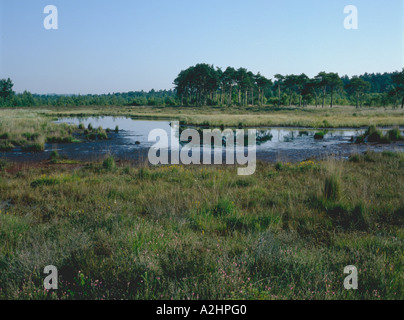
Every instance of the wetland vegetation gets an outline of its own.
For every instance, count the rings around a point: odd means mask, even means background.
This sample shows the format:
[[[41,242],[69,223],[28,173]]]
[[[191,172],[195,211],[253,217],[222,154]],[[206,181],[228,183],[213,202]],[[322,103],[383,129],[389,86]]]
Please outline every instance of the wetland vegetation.
[[[36,166],[25,166],[1,161],[0,166],[0,288],[0,298],[5,299],[403,299],[403,275],[404,203],[402,195],[404,184],[404,154],[391,152],[377,153],[369,152],[363,155],[353,155],[349,161],[308,161],[297,163],[259,163],[255,176],[238,177],[233,166],[137,166],[115,161],[111,156],[99,163],[70,163],[50,161]],[[43,291],[43,265],[58,265],[60,281],[59,291]],[[360,289],[356,291],[348,291],[343,288],[344,267],[353,264],[359,268]]]

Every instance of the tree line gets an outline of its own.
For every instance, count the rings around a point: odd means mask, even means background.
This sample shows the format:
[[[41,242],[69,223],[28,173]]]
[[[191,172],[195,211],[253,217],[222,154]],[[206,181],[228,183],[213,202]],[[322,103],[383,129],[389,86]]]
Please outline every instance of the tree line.
[[[404,109],[404,71],[380,74],[367,74],[351,77],[345,76],[341,77],[336,73],[319,72],[315,77],[311,78],[304,74],[296,75],[284,75],[276,74],[273,79],[268,79],[259,73],[255,74],[244,68],[236,69],[230,66],[225,70],[206,64],[198,64],[181,71],[174,81],[175,89],[181,105],[192,105],[196,106],[209,105],[261,105],[265,104],[278,105],[297,105],[301,107],[311,104],[324,107],[327,103],[332,108],[335,104],[348,105],[354,104],[358,108],[364,105],[371,106],[381,106],[392,105],[396,108],[400,102]]]
[[[16,94],[13,90],[13,83],[11,79],[0,79],[0,107],[59,106],[236,106],[260,106],[267,105],[304,107],[311,104],[320,107],[339,105],[354,105],[358,108],[365,106],[388,106],[404,108],[404,70],[388,73],[375,73],[349,77],[345,75],[341,77],[336,73],[319,72],[315,77],[311,78],[304,74],[296,75],[286,75],[276,74],[273,79],[268,79],[260,73],[255,74],[245,68],[236,69],[228,66],[224,71],[220,68],[205,64],[198,64],[180,72],[174,81],[175,88],[171,90],[131,91],[132,92],[95,95],[63,95],[49,94],[45,95],[33,94],[27,91]]]
[[[17,94],[12,90],[13,84],[10,79],[0,80],[0,107],[18,107],[41,106],[128,106],[172,106],[179,105],[174,90],[161,90],[157,91],[153,89],[147,92],[143,91],[133,91],[125,93],[118,93],[95,95],[97,94],[79,95],[40,94],[33,94],[27,91]]]

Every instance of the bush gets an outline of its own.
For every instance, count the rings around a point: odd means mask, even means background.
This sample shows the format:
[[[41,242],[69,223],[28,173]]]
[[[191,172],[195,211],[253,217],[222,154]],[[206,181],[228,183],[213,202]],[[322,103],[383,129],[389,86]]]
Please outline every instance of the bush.
[[[56,151],[52,151],[50,156],[49,159],[51,162],[52,163],[56,163],[60,158],[60,156],[58,152]]]
[[[3,159],[0,158],[0,170],[4,170],[9,164],[7,160]]]
[[[403,139],[401,135],[400,130],[398,128],[394,128],[396,129],[393,129],[389,131],[388,131],[387,135],[391,141],[399,141]]]
[[[359,144],[364,143],[365,143],[365,136],[363,135],[361,135],[357,137],[356,136],[355,143]]]
[[[335,174],[326,178],[324,188],[324,198],[327,200],[337,201],[340,199],[341,191],[341,185],[340,178],[336,175]]]
[[[365,206],[361,203],[357,205],[353,208],[349,204],[341,202],[333,203],[327,202],[325,208],[328,215],[331,219],[334,225],[342,228],[345,230],[362,230],[360,231],[367,230],[368,224],[365,218]]]
[[[374,125],[370,126],[364,136],[368,138],[368,142],[379,142],[383,139],[383,135],[381,131],[377,129]]]
[[[354,162],[357,163],[361,161],[361,156],[358,154],[354,154],[350,156],[349,159],[350,162]]]
[[[107,140],[108,138],[107,134],[104,130],[103,132],[91,133],[90,133],[86,136],[88,140]]]
[[[30,133],[24,133],[21,135],[25,138],[26,138],[27,141],[34,141],[39,138],[39,134],[35,134],[34,132],[34,134]]]
[[[323,128],[328,128],[332,127],[330,123],[326,120],[324,120],[323,123]]]
[[[50,186],[60,184],[60,180],[56,179],[58,178],[48,177],[44,177],[37,179],[30,183],[32,188],[36,188],[42,186]]]
[[[15,146],[12,143],[8,142],[3,142],[5,143],[1,143],[0,146],[0,151],[9,151],[13,149],[14,149]]]
[[[116,164],[113,156],[108,156],[103,162],[103,168],[109,171],[112,171],[116,169]]]
[[[83,130],[85,129],[85,127],[83,123],[80,123],[78,127],[78,129]]]
[[[367,162],[375,163],[377,159],[377,154],[374,152],[369,150],[364,153],[364,160]]]
[[[320,140],[324,139],[325,133],[322,131],[315,133],[314,138],[314,139],[319,140]]]
[[[358,143],[364,143],[367,138],[367,142],[381,143],[388,144],[392,142],[393,141],[398,141],[402,139],[399,129],[393,129],[391,130],[385,135],[373,125],[368,128],[364,135],[361,135],[357,137],[355,142]]]
[[[100,132],[98,132],[98,139],[101,140],[107,140],[108,138],[107,133],[104,131]]]
[[[281,171],[283,168],[283,164],[281,162],[277,162],[275,166],[275,168],[277,171]]]
[[[4,139],[9,139],[10,137],[11,136],[7,133],[2,133],[4,134],[0,134],[0,139],[4,140],[2,139],[6,140]]]
[[[46,140],[49,143],[73,143],[78,141],[74,139],[74,138],[70,136],[68,137],[55,137],[49,136],[51,137],[47,137]]]
[[[235,208],[234,202],[233,202],[228,199],[220,199],[217,204],[214,208],[213,211],[213,215],[216,216],[225,216],[230,214],[234,212]]]
[[[382,156],[384,157],[393,158],[397,158],[399,157],[399,153],[394,152],[386,150],[382,152]]]

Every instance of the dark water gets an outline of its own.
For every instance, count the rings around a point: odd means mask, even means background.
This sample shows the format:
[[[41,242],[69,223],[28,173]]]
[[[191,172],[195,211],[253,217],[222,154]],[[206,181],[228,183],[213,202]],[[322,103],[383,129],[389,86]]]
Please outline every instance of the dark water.
[[[32,153],[22,152],[17,149],[12,152],[3,153],[0,155],[15,161],[35,161],[48,159],[52,150],[56,150],[70,159],[87,160],[98,160],[107,154],[111,154],[122,160],[137,160],[146,161],[149,148],[155,143],[148,140],[149,133],[155,129],[165,130],[170,138],[171,122],[167,121],[143,121],[120,117],[90,117],[88,118],[69,118],[59,119],[58,123],[67,123],[77,125],[81,123],[86,127],[90,124],[95,128],[100,126],[105,129],[109,128],[111,131],[108,135],[110,139],[106,141],[97,141],[74,144],[46,144],[44,153]],[[369,150],[381,151],[385,150],[404,151],[404,143],[397,143],[389,145],[356,145],[351,143],[351,138],[364,133],[365,129],[336,129],[328,130],[323,140],[314,140],[314,135],[319,130],[295,128],[262,128],[257,130],[257,143],[256,150],[258,159],[266,161],[301,161],[310,158],[323,158],[331,156],[342,158],[346,158],[353,153],[359,153]],[[173,137],[178,144],[180,134],[187,127],[180,127],[177,134]],[[118,134],[113,131],[116,126],[120,127]],[[169,144],[165,147],[170,148],[172,139],[168,138]],[[245,138],[247,146],[247,135]],[[189,142],[184,142],[183,145]]]

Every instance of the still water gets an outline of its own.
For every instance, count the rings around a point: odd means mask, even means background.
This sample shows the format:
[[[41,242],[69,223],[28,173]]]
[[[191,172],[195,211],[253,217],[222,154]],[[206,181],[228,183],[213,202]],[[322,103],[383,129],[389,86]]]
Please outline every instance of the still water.
[[[364,133],[364,129],[335,129],[329,130],[323,140],[315,140],[314,135],[318,130],[311,129],[289,128],[262,128],[257,130],[257,151],[274,150],[301,150],[331,147],[334,145],[344,143],[350,143],[351,137]],[[119,134],[116,138],[116,143],[121,147],[129,149],[148,148],[154,144],[154,142],[149,142],[148,137],[150,132],[155,129],[161,129],[167,132],[170,137],[171,123],[168,121],[152,121],[134,120],[130,118],[116,117],[91,117],[89,118],[69,118],[59,119],[58,123],[65,123],[77,125],[81,123],[86,127],[90,124],[95,128],[100,126],[105,129],[109,128],[113,131],[117,125],[119,128]],[[180,132],[189,127],[181,127]],[[175,139],[179,140],[178,135]],[[107,144],[109,148],[111,144]]]
[[[28,153],[17,149],[10,152],[3,153],[0,155],[15,161],[36,161],[49,159],[50,153],[54,150],[70,159],[89,161],[102,159],[107,154],[111,154],[122,160],[132,160],[147,161],[149,148],[156,143],[148,139],[151,131],[155,129],[163,130],[169,137],[167,147],[168,149],[172,144],[170,140],[171,121],[146,121],[123,117],[103,116],[105,117],[71,118],[61,118],[55,123],[66,123],[78,126],[82,123],[86,128],[91,123],[94,129],[100,127],[112,130],[108,135],[109,139],[102,141],[87,141],[84,136],[77,137],[83,143],[65,144],[46,144],[44,153]],[[350,142],[352,138],[364,133],[365,129],[329,129],[323,139],[317,140],[313,137],[318,130],[297,128],[257,128],[257,142],[256,149],[257,159],[270,162],[281,161],[301,161],[311,158],[325,158],[331,156],[339,158],[348,158],[350,154],[363,152],[369,150],[382,151],[386,150],[397,151],[404,151],[404,143],[400,143],[388,145],[357,145]],[[173,137],[178,145],[179,137],[183,130],[190,128],[198,129],[201,138],[203,132],[200,128],[182,126],[178,128],[178,133]],[[245,130],[244,145],[248,146],[247,130]],[[178,148],[180,149],[189,142],[182,142]],[[116,126],[120,127],[118,134],[114,131]],[[236,146],[235,150],[240,150],[241,146]],[[247,151],[243,146],[242,150]]]

